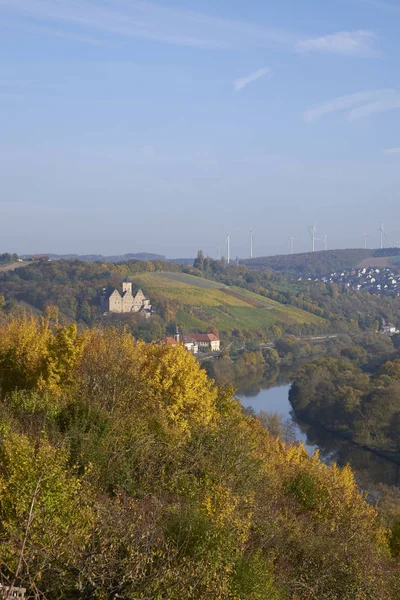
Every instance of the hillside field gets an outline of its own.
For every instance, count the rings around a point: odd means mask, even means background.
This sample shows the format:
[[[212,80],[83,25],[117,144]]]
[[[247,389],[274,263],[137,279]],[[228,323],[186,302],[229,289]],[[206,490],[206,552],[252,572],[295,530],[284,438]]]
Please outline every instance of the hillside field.
[[[400,256],[390,256],[388,257],[371,257],[363,260],[355,266],[360,269],[364,268],[369,268],[374,267],[382,269],[383,268],[394,268],[392,267],[399,268],[399,262]]]
[[[221,331],[228,331],[237,328],[247,330],[254,330],[267,327],[276,323],[281,323],[297,325],[302,324],[312,324],[323,326],[324,320],[294,307],[282,304],[238,287],[231,286],[181,273],[170,273],[154,272],[135,275],[132,279],[134,285],[141,287],[150,298],[161,296],[178,303],[181,307],[177,315],[180,325],[186,329],[206,329],[212,325]]]
[[[22,263],[20,262],[14,262],[9,264],[3,265],[0,266],[0,272],[8,272],[13,271],[18,268],[27,266],[32,263],[30,262],[26,262],[26,261]]]

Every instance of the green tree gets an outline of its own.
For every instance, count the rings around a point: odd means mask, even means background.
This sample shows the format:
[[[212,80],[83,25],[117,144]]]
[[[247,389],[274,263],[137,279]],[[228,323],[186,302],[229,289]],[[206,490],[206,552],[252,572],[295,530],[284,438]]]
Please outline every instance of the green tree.
[[[199,250],[196,258],[194,262],[194,267],[202,272],[204,271],[204,265],[205,259],[204,254],[202,250]]]

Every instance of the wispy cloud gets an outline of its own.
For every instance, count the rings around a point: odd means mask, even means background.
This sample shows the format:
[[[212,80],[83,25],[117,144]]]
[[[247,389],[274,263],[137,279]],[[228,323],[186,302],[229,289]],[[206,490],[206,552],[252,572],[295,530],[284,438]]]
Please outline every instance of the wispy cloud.
[[[236,79],[234,83],[234,93],[237,93],[243,90],[247,86],[252,83],[266,76],[269,78],[271,78],[273,74],[272,69],[268,68],[263,68],[251,73],[247,76]]]
[[[111,2],[93,2],[87,0],[0,0],[0,15],[28,20],[33,23],[45,24],[64,31],[66,26],[78,31],[93,32],[99,35],[115,35],[135,38],[169,44],[205,48],[224,48],[241,44],[261,45],[294,44],[297,37],[290,33],[274,30],[232,20],[214,17],[198,12],[168,8],[160,4],[137,1],[115,0]]]
[[[400,147],[396,147],[392,148],[388,148],[383,150],[384,154],[389,155],[393,155],[400,154]]]
[[[345,112],[349,121],[365,118],[374,114],[397,109],[400,109],[400,92],[392,89],[383,89],[377,90],[367,91],[339,97],[328,102],[322,103],[306,110],[304,114],[304,118],[308,123],[312,123],[330,114],[338,112]]]
[[[162,2],[147,2],[137,0],[0,0],[0,17],[11,19],[19,26],[27,24],[38,32],[73,37],[82,41],[93,41],[93,36],[97,39],[107,36],[131,37],[160,43],[209,49],[244,47],[282,47],[288,51],[315,52],[327,52],[357,56],[366,55],[373,40],[373,33],[361,31],[340,33],[309,39],[298,33],[210,15],[205,13],[168,7]]]
[[[376,36],[373,31],[362,31],[350,32],[339,32],[329,35],[302,40],[296,45],[298,53],[320,52],[324,53],[337,54],[347,56],[359,56],[370,57],[377,54],[373,47]]]
[[[21,31],[30,33],[43,34],[47,36],[69,39],[70,40],[86,44],[97,45],[101,44],[101,41],[96,38],[59,30],[53,27],[40,26],[40,25],[36,23],[32,25],[26,22],[21,23],[13,21],[7,21],[3,18],[1,22],[1,27],[14,30],[17,29]],[[0,15],[1,13],[1,6],[0,8]]]

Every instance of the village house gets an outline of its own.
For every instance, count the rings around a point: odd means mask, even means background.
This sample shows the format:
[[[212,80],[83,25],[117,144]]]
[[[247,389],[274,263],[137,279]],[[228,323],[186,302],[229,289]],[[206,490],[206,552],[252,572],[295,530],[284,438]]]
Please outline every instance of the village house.
[[[391,336],[395,334],[399,333],[399,331],[395,326],[390,323],[386,321],[382,326],[381,331],[383,334]]]
[[[141,289],[133,296],[132,283],[129,281],[124,281],[122,287],[122,295],[116,288],[110,293],[104,290],[101,300],[103,314],[108,314],[113,313],[117,314],[134,313],[143,313],[144,316],[150,316],[151,312],[151,307],[150,300],[145,297]]]
[[[192,340],[198,344],[199,350],[205,351],[209,351],[213,352],[220,351],[220,339],[215,334],[210,333],[206,334],[191,334],[190,336]]]
[[[164,342],[175,347],[177,344],[182,343],[188,351],[194,354],[198,354],[199,350],[206,352],[210,351],[215,352],[220,350],[220,340],[215,334],[189,334],[181,337],[177,331],[175,336],[166,337]]]
[[[192,340],[191,336],[180,336],[178,333],[174,336],[170,336],[165,338],[165,343],[174,347],[179,344],[183,344],[186,349],[194,355],[198,354],[199,348],[197,343]]]

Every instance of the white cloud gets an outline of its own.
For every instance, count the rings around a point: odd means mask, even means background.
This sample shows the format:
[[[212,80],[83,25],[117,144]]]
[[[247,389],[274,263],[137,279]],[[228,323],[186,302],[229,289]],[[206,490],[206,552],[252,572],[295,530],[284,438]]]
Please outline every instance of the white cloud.
[[[234,83],[234,93],[237,93],[241,91],[248,85],[262,78],[263,77],[268,76],[268,78],[271,78],[273,74],[272,70],[269,68],[262,68],[244,77],[236,79]]]
[[[400,147],[393,147],[395,148],[390,148],[384,149],[384,154],[389,155],[391,155],[400,154]]]
[[[308,39],[298,42],[296,47],[298,52],[303,53],[314,52],[318,52],[351,56],[372,56],[376,54],[373,48],[372,44],[376,38],[375,34],[370,31],[356,31],[352,32],[339,32],[329,35]]]
[[[304,118],[308,123],[312,123],[332,113],[339,112],[345,112],[349,121],[365,118],[374,114],[388,111],[396,109],[400,109],[400,92],[392,89],[382,89],[357,93],[340,97],[307,109],[304,114]]]

